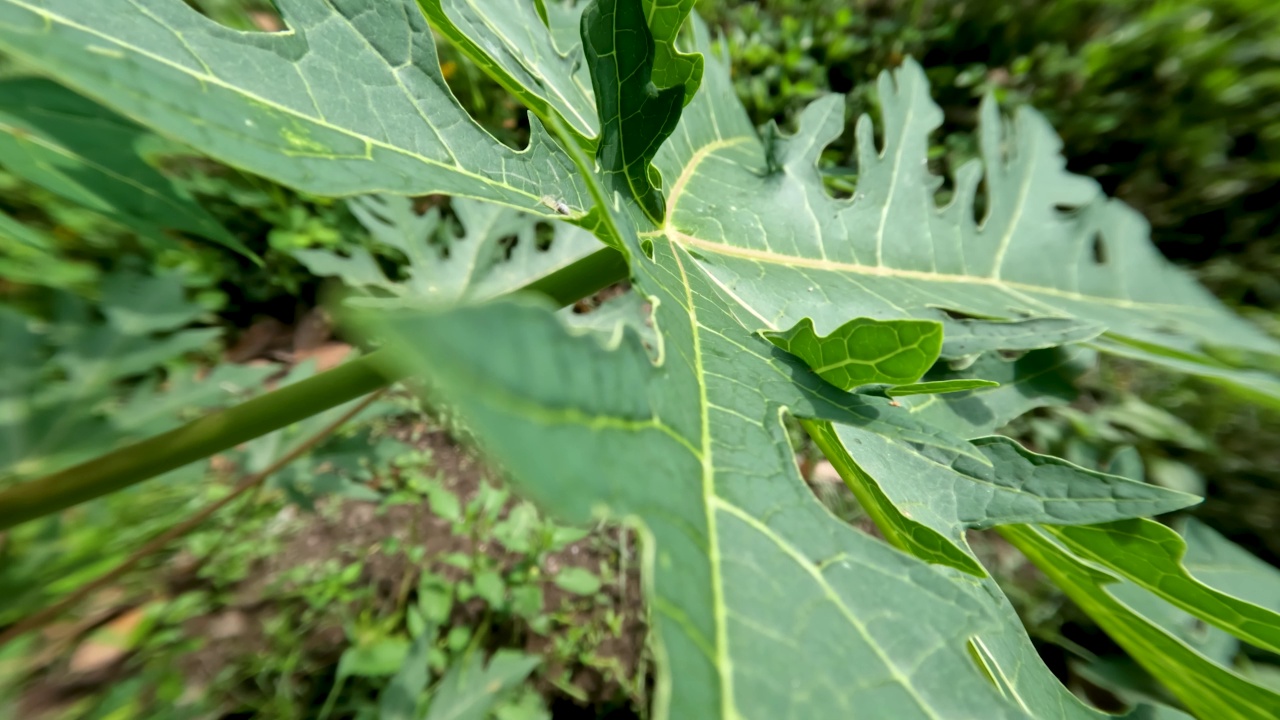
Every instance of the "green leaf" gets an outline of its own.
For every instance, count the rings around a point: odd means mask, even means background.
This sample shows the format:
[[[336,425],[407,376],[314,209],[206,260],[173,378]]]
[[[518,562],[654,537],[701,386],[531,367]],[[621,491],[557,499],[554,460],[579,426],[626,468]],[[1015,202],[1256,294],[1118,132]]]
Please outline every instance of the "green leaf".
[[[601,131],[596,153],[596,160],[611,189],[629,194],[654,224],[662,224],[666,210],[660,172],[651,164],[661,144],[677,127],[685,97],[685,86],[655,86],[651,79],[655,56],[654,38],[647,24],[642,0],[594,0],[582,16],[582,37],[592,81]]]
[[[654,62],[652,79],[657,88],[683,87],[685,93],[684,104],[688,104],[694,97],[700,85],[703,71],[703,56],[698,53],[682,53],[675,45],[681,28],[695,4],[695,0],[644,0],[644,9],[647,25],[654,37]]]
[[[1014,607],[1004,595],[993,578],[980,578],[965,575],[956,577],[956,581],[971,585],[975,594],[986,598],[1004,621],[999,629],[970,638],[971,651],[999,692],[1034,718],[1057,718],[1061,720],[1104,720],[1117,717],[1088,706],[1060,684],[1041,658],[1039,652],[1030,640]],[[1186,714],[1161,705],[1140,705],[1124,716],[1128,720],[1191,720]]]
[[[982,388],[990,388],[997,387],[1001,384],[995,381],[980,379],[954,379],[923,382],[896,386],[888,388],[886,392],[889,397],[896,397],[918,395],[928,395],[966,391]]]
[[[539,117],[545,120],[553,111],[570,127],[584,147],[592,148],[599,129],[589,75],[585,71],[580,43],[575,32],[573,45],[558,47],[539,11],[546,7],[526,0],[489,0],[479,3],[462,0],[419,0],[422,9],[433,26]],[[571,23],[574,29],[586,3],[579,3],[572,10],[564,3],[555,3],[552,8],[575,14]]]
[[[91,263],[64,257],[58,249],[56,240],[47,234],[0,211],[0,276],[12,283],[43,286],[58,289],[82,291],[91,286],[100,273],[99,268]]]
[[[425,372],[435,396],[448,400],[523,492],[569,522],[585,522],[598,507],[641,520],[652,554],[654,630],[667,659],[659,683],[671,684],[670,717],[717,717],[748,706],[763,718],[789,706],[806,716],[823,717],[842,703],[883,702],[885,717],[923,717],[929,707],[1013,717],[1019,713],[1000,709],[992,689],[967,656],[966,637],[995,621],[981,605],[918,561],[892,551],[827,515],[798,477],[779,417],[780,403],[806,414],[826,415],[924,441],[930,438],[882,399],[841,393],[731,318],[704,277],[680,274],[695,269],[677,247],[655,244],[657,263],[638,265],[643,288],[656,295],[655,321],[662,333],[664,366],[654,368],[635,335],[626,331],[613,351],[601,346],[595,335],[570,335],[547,310],[513,302],[427,314],[397,309],[364,316],[356,323],[391,339],[393,364]],[[792,681],[807,683],[813,691],[799,697],[790,691]],[[934,649],[922,658],[908,636]],[[860,621],[868,612],[881,618],[871,626]],[[554,464],[536,461],[550,452],[560,459]],[[838,682],[852,672],[859,684]]]
[[[824,453],[882,528],[889,526],[918,556],[971,572],[976,569],[963,531],[1025,522],[1076,525],[1169,512],[1198,502],[1198,498],[1125,478],[1091,471],[1053,457],[1032,453],[1006,437],[977,438],[972,445],[982,452],[981,460],[935,448],[922,448],[855,427],[806,425]]]
[[[1261,560],[1194,518],[1188,518],[1183,521],[1182,532],[1187,548],[1182,560],[1183,567],[1200,582],[1261,607],[1280,612],[1280,573],[1271,565]]]
[[[592,595],[598,591],[601,585],[600,577],[584,568],[574,567],[567,567],[556,574],[554,581],[557,586],[568,592],[579,595]]]
[[[431,701],[425,720],[484,720],[490,710],[497,702],[501,693],[513,687],[527,677],[542,662],[540,657],[509,650],[498,650],[486,665],[478,652],[469,652],[461,662],[451,667],[442,680]]]
[[[431,650],[436,638],[436,626],[428,625],[415,639],[398,671],[379,696],[378,720],[417,720],[419,701],[426,689],[430,676],[428,661]]]
[[[683,122],[654,162],[666,177],[674,177],[666,221],[656,233],[696,254],[701,265],[767,327],[791,327],[808,317],[821,336],[856,317],[934,319],[949,325],[953,314],[997,320],[1058,318],[1060,327],[1030,324],[1016,330],[1046,334],[1041,340],[1026,336],[1023,347],[1059,342],[1088,326],[1107,329],[1097,348],[1113,353],[1133,349],[1110,339],[1141,342],[1165,352],[1146,352],[1141,358],[1230,384],[1260,397],[1280,398],[1280,384],[1270,376],[1223,366],[1199,348],[1207,342],[1273,356],[1280,354],[1280,344],[1232,314],[1186,274],[1165,261],[1149,243],[1147,222],[1123,204],[1103,197],[1095,181],[1065,172],[1058,139],[1038,113],[1023,107],[1010,123],[1000,117],[995,100],[985,100],[980,111],[981,159],[956,172],[954,200],[939,208],[934,194],[942,179],[928,172],[929,134],[941,124],[942,113],[929,98],[923,71],[909,59],[898,71],[880,77],[883,145],[876,148],[871,118],[860,118],[857,133],[858,185],[852,199],[835,199],[826,193],[817,164],[820,153],[842,130],[844,102],[834,95],[813,102],[800,116],[796,133],[759,138],[737,103],[718,63],[708,63],[700,95],[685,109]],[[986,217],[976,222],[972,208],[980,183],[986,190]]]
[[[160,402],[154,384],[142,384],[129,400],[123,383],[152,376],[162,366],[186,354],[209,348],[222,333],[217,328],[189,328],[189,324],[204,311],[186,300],[180,273],[152,276],[122,270],[104,279],[98,313],[82,299],[59,293],[53,320],[42,324],[8,307],[0,306],[0,391],[0,438],[0,478],[9,481],[50,473],[179,423],[181,411],[225,404],[262,379],[262,370],[227,371],[198,384],[192,368],[169,374],[170,391]]]
[[[174,243],[164,230],[185,231],[216,242],[253,258],[255,256],[200,206],[147,163],[141,152],[152,137],[143,128],[50,81],[33,78],[13,78],[0,81],[0,164],[14,174],[161,242]]]
[[[237,32],[210,22],[180,0],[154,0],[142,8],[130,0],[51,0],[37,4],[21,0],[0,1],[0,49],[31,63],[73,89],[162,134],[181,141],[221,161],[316,195],[345,195],[378,192],[419,195],[441,192],[488,200],[554,217],[555,210],[541,204],[544,196],[554,197],[577,209],[587,207],[582,184],[570,162],[535,120],[528,149],[519,153],[499,143],[464,112],[442,78],[430,30],[414,0],[282,0],[277,3],[288,31],[276,33]]]
[[[1089,527],[1055,528],[1049,530],[1066,548],[1080,557],[1099,564],[1209,624],[1216,626],[1255,646],[1274,652],[1280,652],[1280,615],[1274,610],[1217,590],[1193,576],[1182,563],[1188,547],[1179,534],[1172,529],[1151,520],[1136,519]],[[1257,574],[1256,579],[1271,577],[1273,586],[1280,584],[1273,571],[1270,575]],[[1274,604],[1280,596],[1268,598]]]
[[[1104,326],[1072,318],[1043,317],[1023,320],[997,322],[965,319],[947,321],[941,356],[950,359],[967,357],[995,351],[1025,351],[1049,348],[1093,339],[1106,330]]]
[[[1183,643],[1166,630],[1135,611],[1111,594],[1105,586],[1117,579],[1097,570],[1031,527],[1009,526],[1001,529],[1001,534],[1018,548],[1140,664],[1170,689],[1198,718],[1255,719],[1274,718],[1280,711],[1280,695],[1248,681],[1233,671],[1216,664]]]
[[[655,362],[635,332],[624,329],[607,339],[568,332],[549,311],[524,300],[427,312],[401,310],[360,315],[351,326],[387,338],[389,372],[417,371],[427,382],[431,396],[451,404],[521,491],[566,521],[581,523],[600,513],[636,519],[649,549],[654,638],[660,648],[658,717],[838,716],[849,707],[875,707],[877,716],[1025,716],[1028,704],[988,680],[990,669],[978,670],[969,647],[972,638],[996,637],[1006,644],[988,654],[1001,676],[1021,681],[1020,664],[1034,657],[1005,650],[1030,647],[990,585],[974,585],[983,569],[950,538],[960,536],[960,521],[937,510],[937,529],[916,521],[938,540],[938,554],[971,573],[967,576],[890,550],[829,516],[799,479],[780,416],[783,412],[861,432],[865,443],[845,442],[861,456],[877,440],[891,461],[913,458],[951,475],[973,512],[964,520],[980,524],[1015,520],[1023,514],[1062,522],[1087,522],[1184,506],[1195,499],[1028,453],[1000,438],[972,444],[913,420],[909,408],[896,408],[885,399],[843,392],[815,375],[802,361],[767,342],[758,331],[794,326],[801,317],[782,323],[725,283],[721,261],[668,225],[638,237],[639,214],[627,211],[632,193],[619,192],[606,222],[631,259],[633,285],[652,307],[658,342]],[[700,101],[732,97],[710,69],[678,132],[658,155],[706,157],[738,143],[719,134],[741,127]],[[1033,685],[1057,716],[1068,717],[1064,690],[1045,673]],[[673,198],[687,197],[689,176],[673,184]],[[814,234],[798,231],[778,236],[788,243]],[[590,167],[579,151],[569,148],[580,168]],[[913,468],[892,466],[894,472],[911,478]],[[593,185],[590,189],[602,205],[610,200]],[[757,266],[756,278],[776,272]],[[769,291],[789,292],[785,282]]]
[[[933,321],[881,321],[869,318],[857,318],[846,323],[824,337],[817,336],[811,320],[804,318],[788,331],[782,332],[767,331],[762,334],[776,346],[800,358],[823,379],[844,390],[851,390],[859,386],[877,383],[902,384],[912,383],[919,379],[937,358],[942,344],[943,332],[941,324]]]
[[[329,250],[295,250],[292,254],[311,272],[322,277],[338,277],[349,287],[385,297],[442,304],[465,299],[484,299],[506,294],[555,273],[603,248],[590,233],[563,222],[552,223],[550,245],[540,248],[536,216],[494,204],[458,198],[451,203],[463,233],[457,237],[451,224],[443,221],[436,207],[421,215],[415,213],[411,199],[395,196],[368,196],[350,200],[350,209],[377,242],[402,252],[407,261],[401,268],[404,280],[389,279],[375,258],[364,247],[351,247],[345,256]]]
[[[1063,348],[1033,351],[1013,361],[1008,361],[993,353],[983,355],[963,370],[949,370],[944,362],[936,365],[922,378],[926,382],[981,379],[998,382],[1000,386],[973,390],[963,395],[936,395],[903,398],[900,402],[919,420],[964,437],[989,435],[1031,409],[1048,405],[1065,405],[1076,398],[1075,380],[1094,364],[1097,354],[1080,344]]]
[[[353,645],[343,652],[338,664],[337,675],[339,679],[353,676],[364,677],[383,677],[395,675],[405,663],[410,651],[410,644],[408,640],[398,637],[376,638],[367,644]]]

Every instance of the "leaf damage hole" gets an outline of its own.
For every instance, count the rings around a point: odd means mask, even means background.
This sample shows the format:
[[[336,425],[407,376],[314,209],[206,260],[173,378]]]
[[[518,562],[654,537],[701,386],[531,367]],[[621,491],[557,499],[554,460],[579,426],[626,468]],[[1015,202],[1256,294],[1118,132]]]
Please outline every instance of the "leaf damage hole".
[[[989,198],[987,179],[985,174],[980,180],[974,192],[971,210],[974,224],[979,228],[983,227],[988,216]]]
[[[1100,232],[1095,232],[1091,242],[1092,256],[1095,263],[1101,265],[1108,263],[1108,253],[1106,245]]]
[[[498,245],[500,249],[503,260],[509,262],[520,240],[518,236],[513,234],[501,237],[498,241]]]
[[[555,227],[551,222],[539,221],[534,225],[534,239],[536,248],[540,251],[544,252],[550,249],[553,243],[555,234]]]

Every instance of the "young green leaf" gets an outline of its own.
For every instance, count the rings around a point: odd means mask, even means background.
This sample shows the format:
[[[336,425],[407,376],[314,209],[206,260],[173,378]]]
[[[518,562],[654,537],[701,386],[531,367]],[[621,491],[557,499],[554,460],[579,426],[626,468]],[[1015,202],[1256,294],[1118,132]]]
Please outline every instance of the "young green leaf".
[[[685,87],[681,85],[656,87],[651,79],[655,55],[654,38],[647,24],[642,0],[594,0],[582,16],[582,36],[592,80],[601,130],[596,156],[600,171],[608,182],[610,188],[630,195],[653,223],[662,224],[666,211],[660,172],[651,164],[661,144],[677,128],[685,98]]]
[[[819,376],[843,390],[852,390],[858,386],[882,383],[901,385],[915,382],[925,373],[938,357],[943,338],[942,324],[932,321],[896,320],[882,321],[869,318],[857,318],[846,323],[824,337],[820,337],[815,331],[811,320],[804,318],[786,332],[766,331],[764,337],[780,348],[804,360]]]
[[[644,11],[647,25],[653,35],[655,43],[655,57],[652,78],[657,88],[684,87],[686,105],[692,100],[700,86],[704,60],[700,53],[683,53],[675,46],[680,31],[695,4],[695,0],[644,0]]]

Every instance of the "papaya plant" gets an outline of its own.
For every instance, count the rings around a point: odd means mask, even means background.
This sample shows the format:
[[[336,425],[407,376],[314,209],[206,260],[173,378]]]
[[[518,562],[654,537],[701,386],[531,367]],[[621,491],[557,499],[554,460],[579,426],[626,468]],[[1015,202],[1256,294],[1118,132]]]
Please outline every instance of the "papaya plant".
[[[568,521],[621,517],[641,532],[657,679],[652,716],[660,718],[1104,718],[1073,695],[1039,658],[1013,607],[965,539],[969,530],[997,528],[1173,694],[1180,706],[1136,705],[1129,717],[1274,718],[1280,697],[1183,632],[1188,618],[1267,651],[1280,650],[1280,609],[1270,568],[1249,566],[1250,584],[1215,565],[1222,541],[1180,534],[1149,518],[1191,506],[1199,499],[1129,477],[1133,467],[1087,468],[1031,451],[996,431],[1034,407],[1070,401],[1073,381],[1103,352],[1201,376],[1256,402],[1280,406],[1279,343],[1239,319],[1152,249],[1144,219],[1065,168],[1053,130],[1031,109],[1004,119],[991,99],[981,105],[980,158],[946,179],[928,171],[928,135],[942,123],[919,66],[910,61],[878,82],[882,118],[857,124],[857,192],[839,199],[826,191],[816,161],[844,124],[839,97],[820,98],[804,111],[794,132],[752,128],[690,0],[595,0],[588,4],[511,0],[279,0],[283,32],[232,31],[174,0],[0,0],[0,49],[132,122],[223,162],[312,194],[347,196],[375,237],[409,259],[403,282],[388,277],[367,257],[309,252],[304,263],[363,292],[342,310],[347,330],[373,350],[356,361],[135,445],[0,491],[0,526],[9,526],[158,474],[403,379],[455,414],[522,493]],[[486,134],[452,96],[438,66],[432,30],[445,37],[531,111],[529,147],[515,151]],[[833,517],[802,482],[783,422],[796,417],[878,525],[883,542]],[[554,310],[625,278],[636,293],[614,324],[571,323]],[[439,217],[417,215],[400,195],[454,195],[465,232],[448,253],[427,244]],[[548,248],[510,225],[523,214],[555,225]],[[497,250],[505,235],[517,235],[516,251]]]

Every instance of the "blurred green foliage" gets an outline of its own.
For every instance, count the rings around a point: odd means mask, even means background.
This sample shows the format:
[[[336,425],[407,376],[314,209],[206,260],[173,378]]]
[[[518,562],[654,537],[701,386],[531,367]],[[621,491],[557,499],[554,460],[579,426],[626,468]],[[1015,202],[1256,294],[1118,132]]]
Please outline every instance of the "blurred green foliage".
[[[1061,135],[1071,170],[1096,177],[1107,191],[1133,204],[1152,221],[1156,242],[1169,257],[1198,265],[1202,279],[1230,303],[1280,308],[1280,85],[1280,4],[1270,0],[963,0],[767,0],[757,3],[700,0],[698,9],[723,35],[740,95],[757,124],[773,118],[783,124],[811,99],[827,91],[847,93],[849,130],[826,155],[834,166],[852,158],[852,123],[860,113],[876,111],[874,78],[909,55],[921,61],[947,120],[934,150],[942,171],[974,155],[975,99],[990,90],[1006,108],[1029,103],[1043,112]]]

